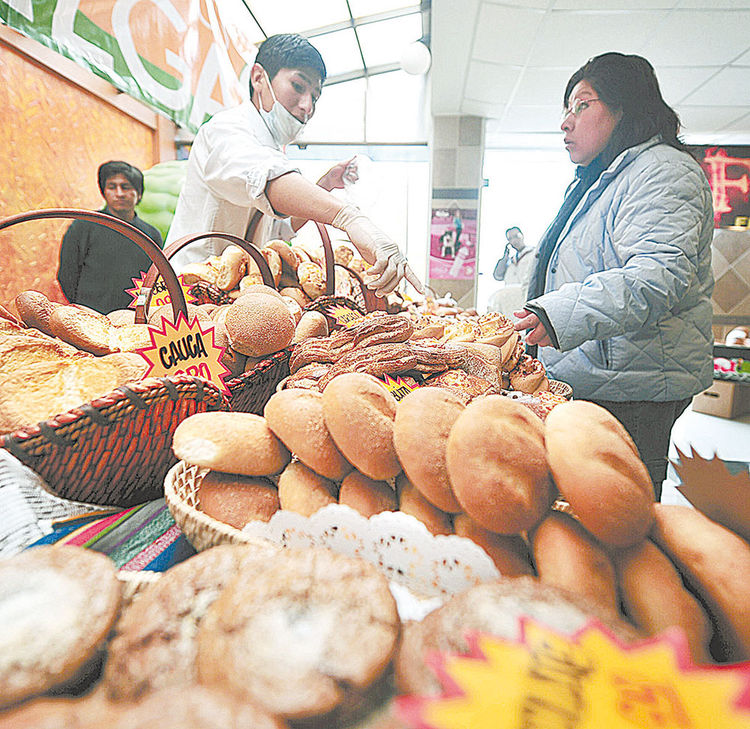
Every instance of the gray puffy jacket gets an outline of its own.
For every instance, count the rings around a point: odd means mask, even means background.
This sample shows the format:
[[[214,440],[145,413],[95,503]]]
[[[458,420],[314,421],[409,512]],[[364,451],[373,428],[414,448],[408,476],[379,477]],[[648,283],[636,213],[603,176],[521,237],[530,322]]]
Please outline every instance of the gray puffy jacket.
[[[655,138],[621,153],[585,194],[562,231],[548,264],[544,294],[529,303],[544,309],[554,329],[560,348],[539,347],[539,355],[551,377],[573,385],[574,397],[618,401],[665,401],[685,399],[707,388],[712,383],[712,295],[711,245],[713,234],[712,192],[701,168],[688,154],[679,151]]]

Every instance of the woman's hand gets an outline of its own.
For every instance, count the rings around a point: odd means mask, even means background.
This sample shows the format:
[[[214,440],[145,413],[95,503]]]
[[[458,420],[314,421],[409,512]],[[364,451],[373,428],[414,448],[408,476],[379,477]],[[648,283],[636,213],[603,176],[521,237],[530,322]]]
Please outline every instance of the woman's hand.
[[[514,329],[519,332],[530,330],[525,339],[525,343],[529,345],[548,346],[554,346],[544,326],[541,322],[537,315],[523,309],[512,313],[519,320],[514,324]]]

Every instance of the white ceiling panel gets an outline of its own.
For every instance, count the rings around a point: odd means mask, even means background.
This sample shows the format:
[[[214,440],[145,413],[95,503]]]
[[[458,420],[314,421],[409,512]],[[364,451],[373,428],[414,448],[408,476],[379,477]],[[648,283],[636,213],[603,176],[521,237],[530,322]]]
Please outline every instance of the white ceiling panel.
[[[473,57],[479,60],[515,65],[525,64],[530,50],[533,47],[540,23],[544,17],[544,13],[537,10],[499,6],[483,2],[480,11],[474,44]]]
[[[591,0],[556,0],[553,7],[554,11],[576,10],[623,11],[656,10],[666,11],[673,9],[676,4],[674,0],[598,0],[596,3]]]
[[[680,117],[683,135],[691,135],[724,131],[728,127],[747,115],[748,107],[708,107],[680,105],[674,108]]]
[[[509,102],[521,71],[520,67],[510,67],[476,61],[470,64],[466,86],[465,95],[467,100],[482,101],[493,104],[505,104]]]
[[[257,21],[268,36],[279,33],[303,32],[341,22],[350,19],[346,0],[326,0],[322,2],[279,2],[279,0],[251,0],[249,4]]]
[[[559,106],[523,106],[513,105],[507,109],[504,116],[500,121],[500,130],[507,132],[528,132],[560,133],[560,144],[562,144],[562,133],[560,129],[561,118]]]
[[[700,105],[709,106],[713,105],[728,106],[746,105],[750,107],[750,69],[728,67],[718,72],[710,81],[685,98],[684,103],[690,105]]]
[[[577,67],[572,67],[564,69],[556,68],[526,68],[522,80],[513,99],[514,104],[525,105],[533,104],[540,105],[555,105],[558,110],[562,110],[563,102],[563,93],[568,80],[575,71]]]
[[[422,37],[422,22],[420,13],[415,13],[389,20],[365,25],[358,27],[358,33],[365,61],[368,67],[397,62],[404,48],[411,43],[418,40]]]
[[[352,28],[312,37],[311,42],[319,51],[325,62],[328,76],[332,77],[340,74],[363,69],[362,62],[355,35],[354,30]]]
[[[723,131],[730,132],[742,132],[750,127],[750,109],[745,115],[740,117],[735,121],[728,124]]]
[[[664,99],[667,103],[673,106],[684,101],[696,89],[706,83],[721,70],[721,67],[654,67]]]
[[[694,66],[724,65],[731,62],[747,51],[750,46],[750,7],[744,11],[677,11],[671,14],[668,22],[659,27],[642,49],[642,54],[655,65],[669,65],[676,66],[688,64]]]
[[[420,3],[418,1],[406,0],[349,0],[349,5],[354,18],[359,18],[391,11],[410,7],[418,9]],[[313,7],[322,3],[310,3]]]

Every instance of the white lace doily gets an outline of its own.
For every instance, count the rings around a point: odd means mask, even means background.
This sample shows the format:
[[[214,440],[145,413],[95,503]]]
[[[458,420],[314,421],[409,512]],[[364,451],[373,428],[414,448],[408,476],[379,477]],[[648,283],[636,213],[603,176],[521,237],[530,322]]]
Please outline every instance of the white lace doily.
[[[456,536],[433,536],[419,520],[402,512],[385,512],[366,518],[348,506],[332,504],[307,517],[288,511],[278,511],[269,522],[251,522],[243,528],[243,532],[286,547],[321,546],[342,554],[364,558],[381,569],[389,580],[402,620],[419,619],[443,603],[446,598],[482,582],[498,579],[500,574],[486,552],[470,540]]]

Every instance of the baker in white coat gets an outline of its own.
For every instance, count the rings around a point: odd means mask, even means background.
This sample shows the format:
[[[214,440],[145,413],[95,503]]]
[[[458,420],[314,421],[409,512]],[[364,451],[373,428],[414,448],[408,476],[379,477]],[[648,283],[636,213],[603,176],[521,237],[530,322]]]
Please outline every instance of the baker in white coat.
[[[265,216],[254,238],[257,243],[271,238],[270,225],[274,219],[291,218],[290,223],[295,230],[309,220],[331,225],[345,232],[365,260],[372,265],[366,275],[366,284],[380,296],[392,291],[404,276],[421,293],[422,284],[412,271],[397,244],[354,206],[344,203],[323,187],[306,180],[284,153],[284,147],[295,139],[312,116],[326,76],[325,64],[318,51],[304,38],[296,34],[282,34],[269,37],[261,44],[250,74],[250,100],[237,107],[219,112],[200,128],[191,148],[186,176],[166,243],[170,243],[188,234],[211,231],[227,232],[244,238],[253,213],[258,209]],[[220,253],[229,243],[218,239],[205,239],[183,249],[170,259],[177,273],[186,265]],[[335,166],[328,174],[342,174]]]

